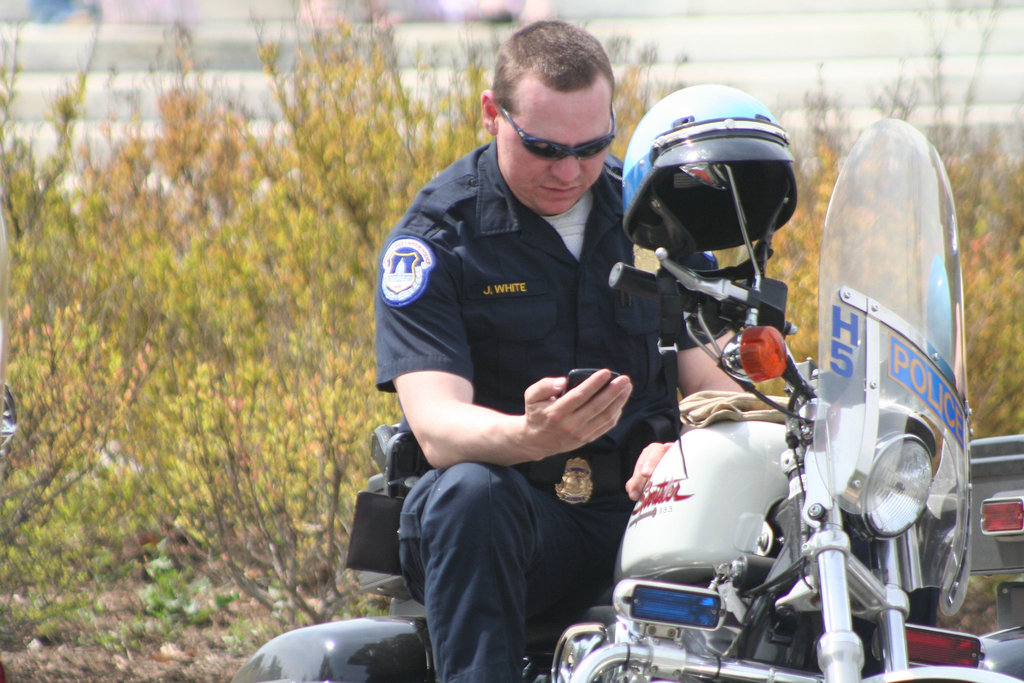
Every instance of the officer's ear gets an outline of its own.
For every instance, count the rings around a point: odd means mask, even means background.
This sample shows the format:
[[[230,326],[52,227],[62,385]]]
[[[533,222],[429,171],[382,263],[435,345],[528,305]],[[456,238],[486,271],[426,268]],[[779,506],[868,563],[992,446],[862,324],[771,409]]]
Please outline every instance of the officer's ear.
[[[498,123],[497,119],[501,116],[496,99],[493,92],[488,89],[481,94],[481,109],[482,121],[485,128],[490,135],[496,136],[498,131]]]

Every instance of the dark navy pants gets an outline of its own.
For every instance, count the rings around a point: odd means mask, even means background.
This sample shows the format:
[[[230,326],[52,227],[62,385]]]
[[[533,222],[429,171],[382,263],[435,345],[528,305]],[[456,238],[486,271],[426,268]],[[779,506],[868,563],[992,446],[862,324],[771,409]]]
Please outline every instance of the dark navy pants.
[[[584,504],[570,505],[529,484],[523,475],[514,469],[477,463],[463,463],[444,470],[431,470],[417,483],[404,502],[400,528],[400,548],[404,577],[414,597],[424,603],[439,677],[445,683],[520,682],[525,643],[525,620],[564,602],[584,602],[611,585],[618,546],[633,504],[624,493],[596,498]]]

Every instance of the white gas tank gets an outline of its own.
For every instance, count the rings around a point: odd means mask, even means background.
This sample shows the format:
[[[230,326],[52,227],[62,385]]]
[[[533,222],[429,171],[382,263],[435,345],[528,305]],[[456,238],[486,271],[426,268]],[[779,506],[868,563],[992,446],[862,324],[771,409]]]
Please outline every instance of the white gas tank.
[[[678,582],[706,580],[717,566],[754,550],[765,516],[771,505],[787,495],[788,484],[779,462],[786,449],[784,424],[758,421],[721,421],[706,427],[687,431],[665,455],[657,467],[643,496],[634,508],[620,548],[616,580],[624,578],[661,578]]]

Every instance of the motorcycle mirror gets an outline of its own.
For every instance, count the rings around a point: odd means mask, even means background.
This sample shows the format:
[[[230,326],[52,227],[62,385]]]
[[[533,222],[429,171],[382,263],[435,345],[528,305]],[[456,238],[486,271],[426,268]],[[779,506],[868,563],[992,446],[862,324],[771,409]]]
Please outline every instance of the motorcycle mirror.
[[[739,355],[742,368],[752,382],[763,382],[781,377],[786,370],[788,356],[784,340],[781,334],[776,328],[768,326],[756,326],[745,329],[740,336]]]

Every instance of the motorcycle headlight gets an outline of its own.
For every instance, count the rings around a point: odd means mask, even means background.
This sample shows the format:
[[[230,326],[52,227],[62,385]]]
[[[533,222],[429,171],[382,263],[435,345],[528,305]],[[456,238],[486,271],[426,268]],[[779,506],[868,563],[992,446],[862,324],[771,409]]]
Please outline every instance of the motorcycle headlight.
[[[931,451],[921,438],[913,434],[903,433],[881,442],[865,487],[864,495],[866,520],[872,529],[881,536],[890,537],[898,536],[916,522],[924,508],[932,481]]]

